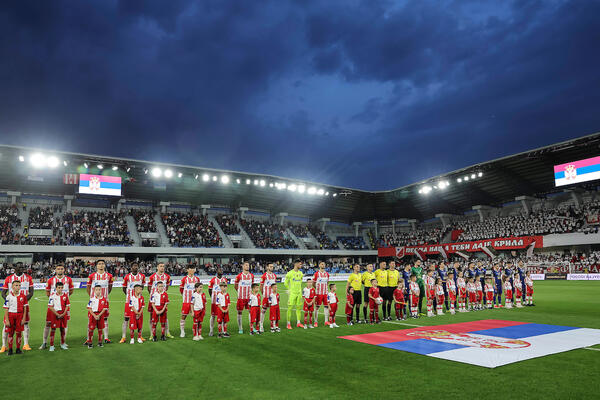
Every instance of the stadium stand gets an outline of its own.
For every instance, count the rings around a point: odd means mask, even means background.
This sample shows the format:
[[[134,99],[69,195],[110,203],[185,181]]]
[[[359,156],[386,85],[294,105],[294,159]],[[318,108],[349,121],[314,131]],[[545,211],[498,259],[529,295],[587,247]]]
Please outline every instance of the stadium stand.
[[[345,249],[358,250],[367,250],[368,248],[362,236],[357,237],[349,236],[338,236],[337,239],[342,245]]]
[[[130,209],[129,214],[133,216],[136,223],[136,227],[138,232],[156,232],[157,230],[156,223],[154,219],[155,211],[151,210]]]
[[[195,215],[190,213],[175,212],[163,214],[162,218],[171,246],[176,247],[221,247],[224,246],[217,230],[206,216]]]
[[[298,248],[294,241],[285,235],[285,229],[281,226],[268,221],[261,221],[250,219],[241,219],[240,222],[243,228],[250,237],[256,247],[266,249],[270,248],[277,249],[291,249]]]
[[[226,235],[239,235],[240,231],[239,227],[236,223],[237,219],[238,219],[236,215],[222,214],[215,216],[215,218],[221,228]]]
[[[321,250],[325,250],[338,249],[339,247],[337,243],[329,237],[326,233],[319,229],[313,226],[309,227],[310,233],[314,236],[318,243]]]
[[[295,236],[302,238],[306,238],[308,236],[309,230],[307,226],[305,225],[300,225],[289,223],[288,222],[287,226],[292,232]]]
[[[133,242],[130,237],[124,217],[125,217],[125,212],[77,210],[65,214],[63,218],[63,226],[65,233],[65,244],[70,245],[99,246],[131,246]]]
[[[0,208],[0,244],[12,244],[19,241],[20,234],[16,231],[21,227],[21,222],[18,211],[16,205],[6,206],[8,205],[2,205]]]

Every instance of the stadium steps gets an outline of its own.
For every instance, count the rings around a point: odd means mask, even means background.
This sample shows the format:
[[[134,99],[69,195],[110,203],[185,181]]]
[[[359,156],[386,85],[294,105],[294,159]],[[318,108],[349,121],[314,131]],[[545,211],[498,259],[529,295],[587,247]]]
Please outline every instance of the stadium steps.
[[[372,249],[369,236],[368,237],[367,231],[366,229],[362,231],[361,236],[362,236],[365,243],[368,248],[368,249]]]
[[[309,239],[310,248],[315,249],[320,249],[320,245],[318,241],[314,235],[309,231],[307,236]],[[308,246],[307,247],[308,249]]]
[[[137,230],[136,224],[134,218],[130,215],[126,215],[125,218],[125,222],[126,220],[128,230],[131,238],[134,242],[134,246],[142,247],[141,246],[141,238]]]
[[[171,245],[166,232],[166,229],[163,223],[162,217],[160,212],[156,212],[154,216],[154,220],[155,222],[157,227],[157,231],[159,235],[159,246],[162,247],[171,247]]]
[[[234,247],[232,242],[228,235],[226,235],[214,217],[209,215],[210,216],[207,216],[208,221],[212,223],[213,225],[217,230],[221,238],[223,243],[223,247],[228,248],[232,248]]]
[[[293,240],[299,249],[303,249],[303,250],[307,249],[306,245],[305,245],[304,241],[299,238],[288,228],[286,228],[286,232],[289,237]]]
[[[18,206],[18,209],[19,217],[21,221],[20,234],[22,235],[24,232],[24,227],[29,225],[28,224],[29,216],[29,212],[33,205],[34,206],[36,205],[34,204],[27,204],[27,209],[25,210],[24,211],[22,206]]]
[[[241,235],[242,239],[240,242],[241,247],[244,248],[256,248],[255,244],[252,241],[247,233],[244,229],[238,219],[235,222],[240,230]]]

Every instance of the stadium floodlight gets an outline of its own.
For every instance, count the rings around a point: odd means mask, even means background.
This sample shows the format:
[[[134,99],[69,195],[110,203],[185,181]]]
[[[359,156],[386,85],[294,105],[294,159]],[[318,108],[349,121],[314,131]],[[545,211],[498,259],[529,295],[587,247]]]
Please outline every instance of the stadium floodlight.
[[[337,195],[337,193],[333,193],[332,196],[332,197],[336,197]]]
[[[20,162],[24,162],[25,161],[25,157],[23,155],[19,155],[18,159]]]
[[[112,167],[113,172],[114,171],[118,170],[118,165],[117,167],[116,165]]]
[[[479,172],[478,175],[478,177],[482,177],[483,173],[481,172]]]
[[[183,174],[181,173],[183,172],[179,172],[178,174],[178,178],[181,178]]]
[[[218,180],[217,176],[213,176],[212,178],[213,182],[216,182]]]
[[[250,179],[246,179],[246,184],[249,185],[251,184],[251,180]]]
[[[236,180],[237,185],[238,184],[242,183],[241,182],[241,181],[238,177]]]
[[[325,192],[325,195],[328,196],[329,196],[329,192]]]
[[[419,191],[420,194],[422,194],[426,195],[432,191],[433,190],[431,186],[427,185],[425,186],[423,186]]]
[[[88,163],[86,162],[83,164],[86,169],[88,168]],[[146,169],[145,172],[146,174]]]
[[[231,181],[230,180],[229,176],[225,175],[222,175],[221,178],[221,183],[223,184],[227,184]]]
[[[465,176],[463,179],[464,181],[468,181],[469,180],[469,176]]]
[[[270,189],[271,187],[272,189],[274,185],[271,181],[269,184]]]
[[[164,171],[164,175],[166,178],[170,178],[174,175],[173,174],[172,170],[168,169]]]
[[[97,164],[97,168],[101,170],[104,168],[102,164]]]
[[[278,190],[281,190],[286,189],[286,184],[284,183],[276,183],[275,185]]]
[[[294,184],[291,184],[287,186],[287,189],[290,191],[295,192],[297,188],[298,187]]]
[[[51,156],[47,158],[47,163],[48,167],[52,168],[56,168],[59,164],[60,163],[58,158],[55,156]]]
[[[30,157],[30,161],[33,167],[36,168],[41,168],[45,166],[46,164],[46,159],[44,155],[39,153],[35,153]]]
[[[471,179],[475,179],[477,177],[476,174],[472,174],[471,177]]]
[[[129,167],[128,167],[126,168],[126,172],[128,172],[132,169]]]
[[[145,167],[143,171],[145,175],[148,173],[148,169],[146,168]]]
[[[317,192],[317,194],[322,196],[322,194],[323,196],[325,192],[324,189],[320,188],[322,189],[318,189]]]
[[[69,164],[68,163],[66,160],[63,160],[63,164],[65,167]]]
[[[258,179],[255,179],[253,183],[254,183],[254,184],[256,187],[259,183]]]
[[[317,190],[316,188],[311,186],[307,189],[307,193],[310,195],[312,195],[316,194],[316,190]]]
[[[457,182],[460,183],[462,182],[462,178],[457,178]]]
[[[195,174],[194,177],[196,180],[198,179],[199,175],[197,174]]]
[[[259,181],[259,185],[262,187],[264,187],[266,184],[265,180],[260,179],[262,180]]]
[[[300,193],[304,193],[306,189],[305,185],[298,185],[297,190]]]
[[[202,175],[202,179],[204,182],[208,182],[210,179],[210,178],[208,174],[204,174]]]
[[[162,170],[159,168],[158,167],[154,167],[151,171],[153,177],[157,178],[162,176]]]

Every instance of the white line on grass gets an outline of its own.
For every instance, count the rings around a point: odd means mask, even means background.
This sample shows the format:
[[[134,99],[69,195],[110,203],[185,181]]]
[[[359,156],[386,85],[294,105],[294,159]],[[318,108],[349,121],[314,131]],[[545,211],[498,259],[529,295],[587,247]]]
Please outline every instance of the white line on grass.
[[[600,351],[600,348],[595,348],[587,347],[582,348],[588,350]]]

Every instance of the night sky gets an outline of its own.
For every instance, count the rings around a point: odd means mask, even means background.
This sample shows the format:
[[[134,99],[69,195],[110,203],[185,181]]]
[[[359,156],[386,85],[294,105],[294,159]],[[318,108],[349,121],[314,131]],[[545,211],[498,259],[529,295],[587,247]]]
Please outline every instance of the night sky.
[[[25,1],[4,1],[0,13],[0,143],[263,173],[370,190],[386,190],[472,164],[600,131],[600,1],[351,1],[189,1],[179,0]]]

